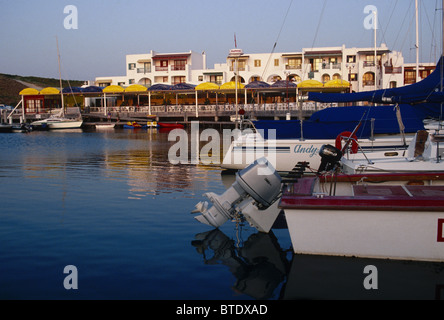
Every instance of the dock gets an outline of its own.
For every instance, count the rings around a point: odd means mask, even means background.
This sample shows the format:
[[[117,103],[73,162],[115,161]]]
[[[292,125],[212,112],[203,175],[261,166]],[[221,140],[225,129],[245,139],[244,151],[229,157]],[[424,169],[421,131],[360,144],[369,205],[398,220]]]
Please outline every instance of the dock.
[[[193,121],[197,121],[204,126],[209,126],[232,127],[236,118],[236,105],[199,105],[196,110],[196,105],[139,106],[111,107],[106,108],[100,107],[85,107],[81,108],[81,113],[85,126],[92,126],[96,124],[111,121],[123,126],[127,122],[134,122],[145,123],[148,121],[188,124]],[[316,111],[329,106],[319,104],[305,105],[300,109],[293,103],[275,103],[271,104],[253,105],[254,104],[245,105],[238,105],[238,118],[240,118],[240,110],[243,110],[246,118],[255,120],[307,119]],[[49,112],[47,113],[27,113],[25,117],[27,123],[37,120],[44,119],[49,117]],[[17,123],[22,119],[21,110],[17,109],[11,116],[12,122]]]

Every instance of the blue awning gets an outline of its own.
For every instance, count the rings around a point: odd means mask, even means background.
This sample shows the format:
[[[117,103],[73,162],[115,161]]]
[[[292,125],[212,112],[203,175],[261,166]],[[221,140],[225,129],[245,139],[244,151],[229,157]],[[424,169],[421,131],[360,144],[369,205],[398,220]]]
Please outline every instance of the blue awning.
[[[62,93],[68,94],[71,93],[82,93],[83,91],[83,89],[79,87],[66,87],[62,89]]]
[[[103,89],[103,88],[96,86],[90,86],[82,88],[82,92],[85,93],[101,93]]]
[[[167,91],[172,90],[172,86],[165,84],[155,84],[148,88],[148,91]]]
[[[251,89],[264,88],[268,88],[271,86],[267,83],[262,81],[254,81],[246,85],[245,86],[246,89]]]
[[[286,80],[279,80],[277,81],[271,85],[271,87],[282,88],[292,87],[296,87],[296,84],[293,82]]]
[[[180,83],[173,85],[171,88],[171,90],[190,90],[190,91],[195,89],[196,85],[189,84],[185,83]]]

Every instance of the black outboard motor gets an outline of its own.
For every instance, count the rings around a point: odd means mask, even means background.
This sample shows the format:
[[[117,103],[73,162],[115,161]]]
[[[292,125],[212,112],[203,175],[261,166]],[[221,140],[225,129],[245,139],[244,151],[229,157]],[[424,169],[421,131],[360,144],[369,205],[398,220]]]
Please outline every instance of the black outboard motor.
[[[321,157],[321,163],[317,173],[319,173],[323,171],[328,171],[332,170],[342,157],[342,151],[331,145],[323,145],[320,150],[319,154]]]

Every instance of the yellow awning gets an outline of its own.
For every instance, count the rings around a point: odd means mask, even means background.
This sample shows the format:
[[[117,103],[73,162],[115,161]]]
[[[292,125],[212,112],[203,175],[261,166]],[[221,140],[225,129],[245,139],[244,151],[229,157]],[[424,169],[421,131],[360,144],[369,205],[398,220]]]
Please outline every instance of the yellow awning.
[[[296,86],[299,88],[318,88],[323,87],[323,84],[320,82],[316,80],[305,80],[301,82]]]
[[[48,87],[43,89],[39,92],[39,94],[44,95],[55,95],[60,94],[60,91],[57,89],[52,87]]]
[[[206,83],[202,83],[196,86],[195,89],[197,91],[217,90],[219,89],[219,86],[216,84],[211,82],[204,82]]]
[[[32,88],[26,88],[22,90],[18,93],[21,95],[38,95],[39,93],[40,92],[36,89]]]
[[[225,83],[220,86],[220,89],[223,90],[234,90],[236,89],[236,85],[235,81],[231,81],[226,83]],[[243,89],[245,87],[242,83],[238,82],[237,84],[237,88],[239,89]]]
[[[111,85],[106,87],[102,90],[102,92],[107,93],[120,93],[124,92],[124,88],[120,86],[115,85]]]
[[[124,89],[126,90],[123,91],[128,92],[143,92],[147,91],[147,87],[138,84],[134,84]]]
[[[324,84],[325,87],[334,88],[346,88],[350,87],[350,83],[348,81],[340,79],[334,79],[336,80],[331,80]]]

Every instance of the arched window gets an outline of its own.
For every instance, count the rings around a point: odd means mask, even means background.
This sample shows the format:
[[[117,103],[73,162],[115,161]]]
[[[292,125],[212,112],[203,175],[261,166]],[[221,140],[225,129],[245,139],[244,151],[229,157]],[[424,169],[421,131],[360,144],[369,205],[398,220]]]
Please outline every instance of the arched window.
[[[373,72],[366,72],[363,76],[363,86],[374,86],[375,84],[375,77]]]
[[[245,81],[243,77],[239,76],[238,77],[238,81],[241,83],[245,83]],[[236,77],[234,76],[233,76],[230,81],[233,81],[234,82]]]
[[[325,83],[329,81],[330,81],[330,75],[328,74],[324,74],[322,77],[322,82]]]
[[[149,85],[150,87],[152,83],[150,79],[148,78],[141,78],[138,82],[138,84],[149,87]]]

